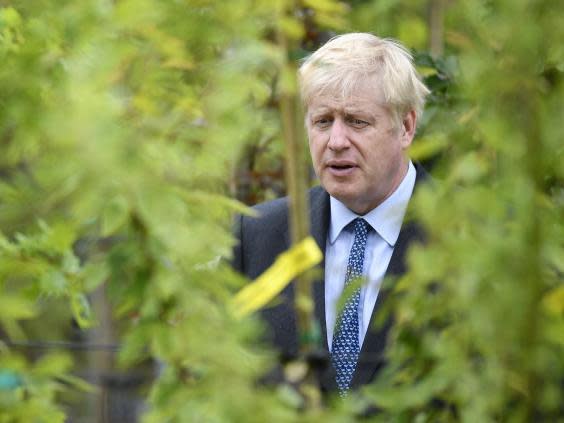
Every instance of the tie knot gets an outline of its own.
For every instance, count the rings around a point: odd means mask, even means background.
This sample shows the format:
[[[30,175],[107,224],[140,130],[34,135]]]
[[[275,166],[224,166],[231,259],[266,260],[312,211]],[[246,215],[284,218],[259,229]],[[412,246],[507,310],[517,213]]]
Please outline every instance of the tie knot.
[[[366,236],[367,232],[368,232],[369,226],[368,222],[366,222],[366,220],[362,218],[356,218],[353,222],[354,226],[354,230],[355,236],[362,235]]]

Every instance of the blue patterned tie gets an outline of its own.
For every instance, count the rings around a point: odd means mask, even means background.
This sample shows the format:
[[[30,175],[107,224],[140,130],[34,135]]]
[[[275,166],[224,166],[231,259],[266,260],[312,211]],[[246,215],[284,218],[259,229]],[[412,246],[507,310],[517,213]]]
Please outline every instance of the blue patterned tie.
[[[340,395],[344,396],[348,390],[350,385],[360,352],[359,339],[359,332],[358,309],[360,298],[360,287],[348,298],[342,311],[338,317],[333,338],[331,355],[334,367],[336,371],[336,380]],[[354,241],[349,256],[345,281],[345,287],[352,281],[362,275],[367,236],[369,225],[364,219],[358,218],[351,223],[354,223]]]

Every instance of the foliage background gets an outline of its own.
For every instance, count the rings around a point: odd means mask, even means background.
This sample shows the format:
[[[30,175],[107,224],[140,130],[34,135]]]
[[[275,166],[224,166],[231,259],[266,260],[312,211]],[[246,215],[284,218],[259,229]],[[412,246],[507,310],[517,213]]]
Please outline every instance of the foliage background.
[[[562,119],[563,30],[558,20],[562,8],[556,0],[470,1],[335,0],[262,1],[51,0],[0,1],[0,403],[0,422],[75,421],[180,421],[347,421],[375,405],[382,411],[371,420],[394,421],[563,421],[564,335]],[[416,51],[415,59],[433,92],[411,154],[431,165],[439,183],[414,199],[419,220],[429,228],[429,244],[410,253],[411,272],[392,286],[397,300],[390,309],[398,321],[388,353],[389,367],[373,385],[343,401],[322,401],[312,386],[288,383],[269,388],[255,382],[277,359],[260,341],[261,325],[254,317],[235,321],[225,304],[245,281],[217,258],[231,254],[231,214],[246,211],[233,197],[250,204],[285,193],[282,126],[279,110],[281,91],[295,96],[292,64],[333,34],[354,30],[395,37]],[[443,37],[440,50],[430,42],[437,33]],[[114,387],[132,386],[126,395]],[[118,401],[128,410],[112,410]]]

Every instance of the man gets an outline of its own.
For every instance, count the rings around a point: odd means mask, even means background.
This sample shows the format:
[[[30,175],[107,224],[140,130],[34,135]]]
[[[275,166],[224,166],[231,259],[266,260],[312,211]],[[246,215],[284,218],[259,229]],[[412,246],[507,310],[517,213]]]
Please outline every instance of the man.
[[[405,271],[404,256],[409,244],[421,236],[413,223],[402,224],[414,187],[425,178],[424,169],[413,165],[405,153],[412,141],[428,90],[420,80],[413,66],[410,54],[398,43],[368,34],[352,33],[332,39],[309,57],[299,69],[301,95],[306,109],[306,124],[312,161],[321,186],[312,189],[309,193],[312,235],[325,255],[323,279],[314,283],[315,314],[320,323],[323,347],[331,358],[329,368],[321,381],[323,389],[342,393],[371,381],[382,364],[382,356],[389,324],[377,331],[370,327],[375,311],[385,299],[385,292],[379,292],[384,275],[399,275]],[[241,217],[238,227],[239,245],[235,248],[234,264],[236,268],[254,279],[270,266],[278,255],[289,248],[288,201],[284,198],[256,206],[259,218]],[[264,310],[263,315],[271,330],[272,340],[286,358],[296,356],[298,349],[293,301],[294,289],[290,284],[275,306]],[[347,299],[341,313],[336,309],[346,284],[361,276],[365,282]]]

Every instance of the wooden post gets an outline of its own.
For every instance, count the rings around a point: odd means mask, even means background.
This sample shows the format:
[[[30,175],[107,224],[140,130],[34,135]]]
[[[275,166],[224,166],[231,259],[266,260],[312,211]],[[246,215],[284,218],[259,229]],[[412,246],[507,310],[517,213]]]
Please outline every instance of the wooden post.
[[[428,17],[429,39],[429,49],[431,56],[435,58],[443,55],[444,51],[444,0],[430,0],[428,7]]]
[[[308,174],[305,153],[304,118],[297,88],[297,65],[288,59],[282,71],[280,91],[280,109],[282,121],[282,129],[285,145],[285,176],[290,208],[289,212],[292,243],[294,245],[310,235],[307,192],[308,186]],[[297,324],[301,354],[307,353],[317,347],[316,326],[313,315],[314,308],[311,291],[311,278],[307,272],[297,278],[296,283],[295,307],[297,316]],[[278,37],[279,44],[287,55],[290,50],[290,44],[285,34],[280,30]]]
[[[306,161],[304,155],[304,146],[303,131],[299,130],[304,125],[301,110],[297,96],[284,96],[281,100],[280,108],[282,116],[285,145],[285,173],[290,205],[290,220],[292,243],[294,245],[308,236],[310,232],[307,193],[307,176]],[[306,273],[298,277],[296,281],[296,288],[295,305],[301,352],[305,353],[316,347],[316,341],[314,337],[315,329],[313,317],[313,304],[311,290],[311,277]]]

